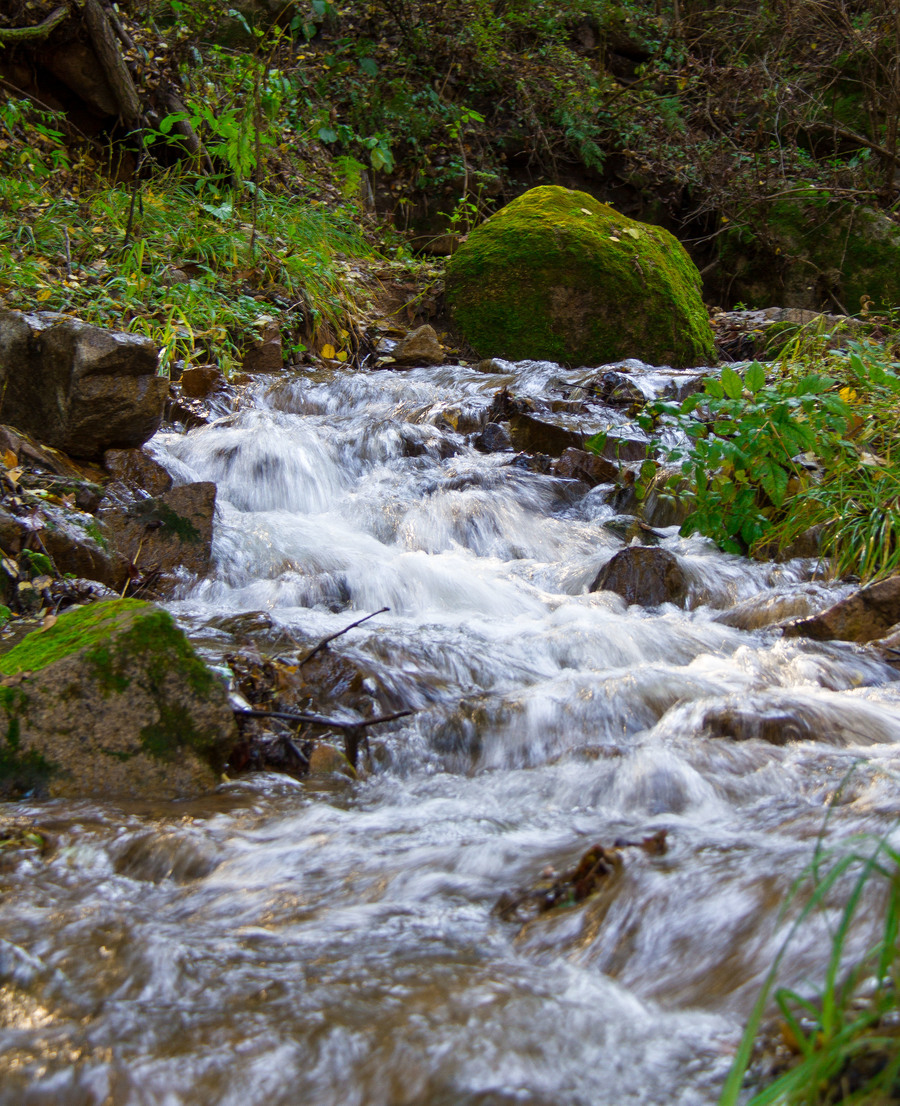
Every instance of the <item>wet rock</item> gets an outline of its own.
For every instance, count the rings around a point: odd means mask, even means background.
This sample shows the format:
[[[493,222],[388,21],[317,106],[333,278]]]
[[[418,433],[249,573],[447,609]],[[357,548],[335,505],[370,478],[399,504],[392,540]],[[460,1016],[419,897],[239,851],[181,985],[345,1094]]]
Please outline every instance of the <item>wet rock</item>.
[[[90,514],[48,506],[44,508],[43,528],[40,532],[41,541],[59,574],[68,574],[95,581],[114,588],[120,588],[124,582],[124,575],[120,561],[110,549],[110,534],[106,527]]]
[[[283,368],[284,356],[280,331],[274,321],[264,328],[257,339],[245,350],[242,362],[242,368],[245,373],[252,374],[281,372]]]
[[[136,600],[115,600],[65,611],[49,629],[33,632],[0,658],[0,702],[4,708],[0,728],[0,795],[8,799],[29,793],[49,797],[118,796],[166,798],[181,797],[213,788],[237,734],[224,687],[200,660],[166,611]]]
[[[822,595],[812,592],[796,592],[782,595],[767,593],[752,597],[714,616],[715,621],[734,628],[750,631],[760,629],[783,622],[789,619],[807,618],[822,609],[823,603]]]
[[[790,622],[783,627],[783,634],[788,637],[806,636],[816,640],[842,640],[864,643],[885,637],[900,621],[900,574],[863,588],[818,615]]]
[[[608,406],[625,409],[631,413],[638,411],[646,404],[647,398],[634,381],[626,375],[618,371],[608,370],[586,384],[586,390],[593,396]]]
[[[570,447],[565,450],[553,467],[553,474],[564,478],[580,480],[592,487],[600,484],[613,482],[618,478],[619,471],[617,466],[605,458],[591,452]]]
[[[338,775],[351,777],[355,776],[355,772],[344,753],[328,743],[319,741],[315,744],[309,755],[308,764],[308,775],[315,778],[320,778]]]
[[[141,336],[104,330],[64,316],[48,313],[27,314],[7,310],[0,313],[0,387],[3,391],[2,415],[9,423],[72,457],[99,460],[106,449],[141,446],[161,425],[168,382],[157,374],[158,353],[152,342]]]
[[[475,449],[486,453],[507,451],[512,449],[512,440],[509,432],[503,424],[489,423],[480,434],[475,437],[472,443]]]
[[[818,728],[807,718],[798,713],[776,707],[765,709],[759,704],[745,710],[735,704],[709,709],[705,714],[702,736],[708,738],[726,738],[736,741],[761,740],[774,746],[783,746],[793,742],[815,740],[819,737]]]
[[[439,365],[446,363],[446,355],[434,330],[430,325],[426,324],[412,331],[399,341],[390,354],[395,366],[411,366]]]
[[[598,447],[600,455],[610,460],[626,463],[641,461],[647,458],[649,450],[649,442],[645,439],[633,435],[613,433],[607,433]],[[591,441],[592,448],[595,443]]]
[[[514,448],[518,451],[535,454],[540,453],[559,458],[568,448],[582,449],[584,437],[582,433],[559,426],[526,413],[513,413],[509,419],[511,440]]]
[[[180,569],[202,576],[209,570],[216,492],[215,483],[199,482],[176,487],[161,495],[146,499],[137,499],[126,505],[110,503],[97,514],[109,534],[110,546],[125,565],[126,577],[171,576]]]
[[[628,603],[652,608],[666,602],[684,606],[688,592],[688,580],[680,561],[675,555],[665,550],[653,547],[632,546],[618,552],[600,571],[588,591],[609,590],[619,595]]]
[[[173,481],[166,469],[147,453],[137,448],[127,450],[107,450],[103,457],[104,467],[113,479],[130,491],[139,491],[154,497],[160,495],[172,489]]]
[[[205,399],[214,392],[225,387],[227,383],[225,376],[215,365],[190,365],[183,370],[180,380],[183,395],[190,399]]]
[[[106,474],[102,469],[90,463],[74,461],[65,454],[56,449],[42,444],[21,431],[7,425],[0,425],[0,453],[12,452],[16,457],[19,465],[27,465],[76,482],[91,484],[96,488],[106,480]]]
[[[625,542],[637,540],[646,545],[658,545],[662,539],[662,535],[657,533],[647,524],[633,515],[623,514],[603,521],[603,527]]]
[[[541,475],[551,475],[553,470],[553,459],[545,454],[537,454],[519,453],[507,463],[522,470]]]

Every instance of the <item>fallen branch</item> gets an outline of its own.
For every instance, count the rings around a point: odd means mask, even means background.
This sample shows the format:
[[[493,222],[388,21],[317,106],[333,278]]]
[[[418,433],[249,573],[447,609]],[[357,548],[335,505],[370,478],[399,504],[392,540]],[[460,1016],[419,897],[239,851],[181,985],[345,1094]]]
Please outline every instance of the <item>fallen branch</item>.
[[[358,758],[359,744],[364,741],[368,756],[369,754],[367,727],[385,723],[411,716],[414,712],[408,709],[377,717],[353,722],[319,715],[285,711],[258,709],[234,709],[234,714],[239,717],[254,718],[272,718],[304,724],[336,729],[343,732],[345,756],[351,766],[356,769]],[[292,743],[292,750],[302,759],[306,759]]]
[[[271,718],[337,729],[346,732],[359,732],[370,726],[389,722],[410,716],[415,712],[409,709],[373,718],[356,721],[343,720],[319,715],[285,711],[258,709],[246,709],[236,708],[234,714],[241,717],[256,718]]]
[[[299,667],[303,666],[319,652],[326,648],[329,643],[345,634],[350,630],[381,614],[389,611],[390,607],[384,607],[379,610],[370,614],[354,622],[333,634],[321,640],[299,663]]]

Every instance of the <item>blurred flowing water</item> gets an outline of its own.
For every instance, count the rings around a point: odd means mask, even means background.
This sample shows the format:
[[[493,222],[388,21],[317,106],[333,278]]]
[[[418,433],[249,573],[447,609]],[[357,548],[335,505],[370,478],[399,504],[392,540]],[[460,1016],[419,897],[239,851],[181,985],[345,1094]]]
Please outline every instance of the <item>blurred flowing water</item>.
[[[464,435],[504,384],[548,407],[579,384],[579,374],[531,362],[486,375],[463,367],[288,377],[258,386],[239,409],[200,431],[157,436],[151,447],[179,480],[215,480],[220,490],[213,573],[187,586],[169,609],[214,652],[222,616],[267,611],[277,633],[311,642],[384,605],[391,609],[331,646],[361,664],[380,703],[417,712],[374,737],[374,770],[355,784],[260,775],[223,785],[216,794],[191,803],[18,803],[10,812],[32,816],[56,838],[50,858],[8,854],[0,871],[0,1103],[11,1106],[294,1106],[701,1106],[715,1102],[745,1018],[783,937],[777,916],[792,883],[822,847],[895,826],[900,729],[894,672],[862,650],[733,628],[737,608],[821,609],[842,592],[811,578],[810,563],[754,564],[667,529],[662,545],[683,557],[692,582],[688,610],[628,608],[615,594],[587,592],[600,567],[620,548],[609,487],[590,489],[513,464],[513,454],[478,454]],[[502,893],[531,886],[549,864],[564,871],[597,841],[636,840],[666,829],[669,851],[658,858],[630,849],[608,893],[517,926],[492,910]],[[786,963],[786,978],[799,986],[818,977],[828,952],[828,917],[804,927]],[[645,389],[667,382],[664,372],[630,365]],[[743,742],[720,736],[722,718],[739,719]],[[851,952],[872,936],[859,931]]]

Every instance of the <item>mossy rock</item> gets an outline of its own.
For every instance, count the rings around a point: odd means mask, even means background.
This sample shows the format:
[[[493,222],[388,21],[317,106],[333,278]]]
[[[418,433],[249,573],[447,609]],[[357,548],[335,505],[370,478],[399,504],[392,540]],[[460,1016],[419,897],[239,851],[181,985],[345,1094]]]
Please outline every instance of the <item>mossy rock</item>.
[[[634,356],[655,364],[685,367],[715,363],[713,335],[701,297],[699,273],[679,242],[666,230],[629,219],[585,193],[556,186],[541,186],[523,194],[472,231],[450,262],[447,277],[447,298],[459,331],[481,357],[546,359],[573,365],[601,365]]]
[[[202,662],[166,610],[138,600],[122,598],[66,611],[51,628],[30,633],[0,659],[0,798],[11,799],[28,793],[43,797],[118,796],[172,798],[194,794],[214,787],[237,734],[224,687]]]

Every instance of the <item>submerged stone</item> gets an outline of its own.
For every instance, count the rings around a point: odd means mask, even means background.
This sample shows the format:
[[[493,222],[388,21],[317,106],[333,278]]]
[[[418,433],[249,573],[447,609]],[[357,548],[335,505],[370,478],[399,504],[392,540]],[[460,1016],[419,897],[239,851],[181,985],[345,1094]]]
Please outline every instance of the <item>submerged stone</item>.
[[[186,796],[212,788],[236,739],[235,724],[224,687],[199,658],[167,612],[149,603],[123,598],[68,610],[49,629],[32,632],[0,659],[0,797],[8,799],[31,793],[41,797],[121,796],[167,798]]]
[[[447,277],[447,297],[458,329],[481,357],[520,360],[533,357],[569,364],[600,365],[633,357],[681,368],[715,361],[712,329],[701,298],[699,273],[683,247],[667,230],[633,221],[588,194],[555,186],[540,186],[519,197],[472,231],[450,262]]]

